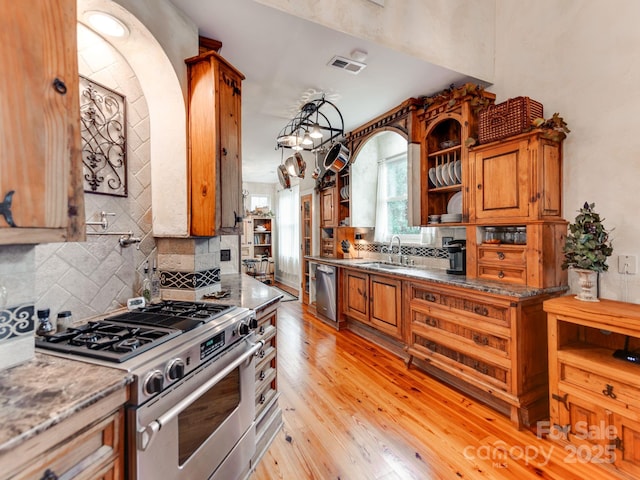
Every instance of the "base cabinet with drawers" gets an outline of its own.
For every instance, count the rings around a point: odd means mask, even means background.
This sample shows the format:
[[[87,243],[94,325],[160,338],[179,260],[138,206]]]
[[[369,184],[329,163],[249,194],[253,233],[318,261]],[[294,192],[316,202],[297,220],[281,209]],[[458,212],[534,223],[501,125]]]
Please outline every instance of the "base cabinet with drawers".
[[[256,465],[262,457],[276,434],[282,426],[282,414],[278,404],[277,369],[277,309],[280,303],[278,301],[256,309],[256,316],[258,324],[256,332],[256,342],[261,340],[265,343],[263,347],[257,354],[255,371],[256,377],[255,401],[256,405],[255,415],[256,431],[256,452],[252,461],[252,466]]]
[[[4,468],[0,477],[14,480],[53,479],[96,480],[96,479],[117,480],[125,478],[124,467],[124,405],[127,399],[127,389],[122,388],[46,431],[33,437],[4,456],[0,455],[0,462]]]
[[[386,276],[369,274],[344,268],[342,276],[342,308],[343,314],[352,319],[363,323],[383,333],[399,340],[403,340],[402,303],[402,284],[401,280]]]
[[[640,478],[640,365],[623,359],[640,348],[640,305],[602,299],[598,302],[585,302],[577,300],[571,295],[546,301],[544,305],[548,321],[550,417],[550,437],[562,443],[575,445],[584,457],[598,462],[623,478]]]
[[[438,378],[483,401],[511,418],[519,427],[533,425],[548,414],[548,386],[546,352],[546,321],[541,302],[549,296],[521,298],[498,295],[420,281],[406,281],[404,286],[408,329],[408,365],[414,362]]]
[[[537,288],[548,288],[567,284],[567,271],[558,268],[564,259],[563,250],[567,228],[567,222],[563,221],[553,222],[531,223],[519,227],[525,229],[526,235],[523,243],[517,244],[512,242],[486,243],[485,238],[487,228],[519,228],[511,227],[467,226],[467,278],[494,281]]]

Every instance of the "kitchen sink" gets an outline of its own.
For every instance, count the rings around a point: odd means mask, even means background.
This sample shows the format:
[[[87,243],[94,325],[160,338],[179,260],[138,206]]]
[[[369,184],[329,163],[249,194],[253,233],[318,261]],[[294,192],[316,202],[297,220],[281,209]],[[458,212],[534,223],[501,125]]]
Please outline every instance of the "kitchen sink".
[[[398,270],[414,268],[416,267],[409,265],[405,265],[395,264],[383,262],[371,262],[369,263],[362,263],[358,265],[361,266],[375,269],[388,270]]]

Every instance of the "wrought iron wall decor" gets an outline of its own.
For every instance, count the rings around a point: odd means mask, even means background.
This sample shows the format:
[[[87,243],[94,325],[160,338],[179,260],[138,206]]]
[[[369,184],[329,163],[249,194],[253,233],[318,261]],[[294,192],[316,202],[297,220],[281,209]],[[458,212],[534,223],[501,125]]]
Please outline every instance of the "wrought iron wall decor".
[[[124,96],[86,77],[80,76],[81,143],[84,174],[84,188],[86,192],[126,197],[128,193],[127,188],[126,127],[126,113]]]

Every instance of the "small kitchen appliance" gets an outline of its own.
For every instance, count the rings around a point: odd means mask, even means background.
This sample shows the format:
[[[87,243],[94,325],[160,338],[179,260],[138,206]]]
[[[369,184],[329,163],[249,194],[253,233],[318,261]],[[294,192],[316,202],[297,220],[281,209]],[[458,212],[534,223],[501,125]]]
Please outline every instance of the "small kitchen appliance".
[[[258,327],[254,311],[245,308],[205,302],[164,301],[160,303],[117,314],[51,335],[36,338],[36,347],[41,351],[124,370],[131,374],[130,399],[126,407],[127,451],[127,478],[134,480],[157,478],[176,480],[202,478],[219,479],[240,478],[248,473],[251,459],[255,452],[255,357],[263,348],[263,341],[255,342],[254,330]]]
[[[449,274],[462,275],[466,275],[466,240],[462,239],[458,240],[452,240],[445,244],[444,248],[448,251],[449,257],[450,268],[445,271]]]

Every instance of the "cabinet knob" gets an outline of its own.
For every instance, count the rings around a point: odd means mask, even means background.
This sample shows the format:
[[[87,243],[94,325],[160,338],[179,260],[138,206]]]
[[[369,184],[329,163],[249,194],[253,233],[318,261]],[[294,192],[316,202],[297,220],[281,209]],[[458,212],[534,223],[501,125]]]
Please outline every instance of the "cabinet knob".
[[[66,85],[63,81],[58,78],[55,78],[52,84],[56,92],[62,95],[66,94],[67,93],[67,89]]]
[[[504,260],[505,258],[505,254],[502,252],[497,252],[497,256],[499,260]]]
[[[223,147],[222,149],[222,153],[225,157],[228,153],[227,149]]]
[[[502,277],[503,279],[505,275],[503,271],[500,271],[498,274],[498,278],[502,279]]]
[[[478,190],[481,190],[482,188],[482,184],[478,184],[477,187]]]

